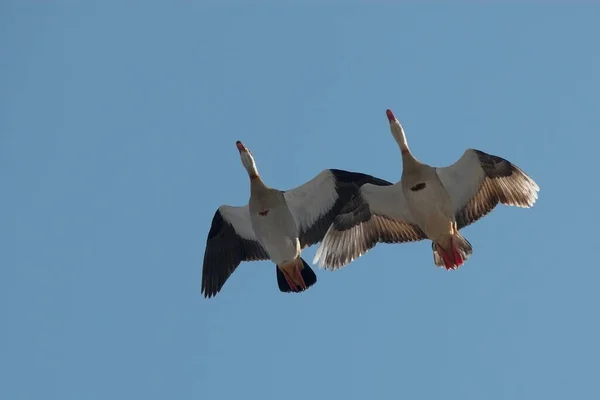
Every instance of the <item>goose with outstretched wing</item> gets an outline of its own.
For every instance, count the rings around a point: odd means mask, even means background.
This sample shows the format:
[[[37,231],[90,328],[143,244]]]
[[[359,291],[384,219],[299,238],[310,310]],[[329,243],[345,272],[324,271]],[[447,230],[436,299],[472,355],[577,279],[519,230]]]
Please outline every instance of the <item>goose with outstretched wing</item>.
[[[473,149],[466,150],[460,159],[448,167],[436,168],[420,162],[410,151],[403,128],[390,109],[386,111],[391,131],[401,150],[403,169],[401,179],[397,184],[387,186],[363,185],[356,196],[349,201],[335,218],[316,253],[314,262],[329,269],[341,268],[366,252],[380,242],[391,243],[411,242],[426,239],[431,239],[435,265],[449,269],[455,269],[464,263],[472,253],[472,246],[458,230],[484,217],[499,204],[528,208],[533,206],[538,197],[539,186],[518,167],[505,159]]]
[[[206,244],[202,275],[202,293],[209,298],[215,296],[222,288],[229,277],[242,261],[270,260],[276,264],[276,273],[279,289],[283,292],[302,292],[315,283],[317,279],[313,270],[301,257],[301,249],[320,242],[337,214],[347,202],[355,196],[361,186],[368,183],[375,187],[389,185],[390,182],[365,174],[335,169],[325,169],[309,182],[288,191],[283,191],[271,188],[266,185],[259,174],[252,154],[239,140],[236,145],[250,181],[250,199],[247,205],[237,207],[225,205],[220,206],[214,215]]]

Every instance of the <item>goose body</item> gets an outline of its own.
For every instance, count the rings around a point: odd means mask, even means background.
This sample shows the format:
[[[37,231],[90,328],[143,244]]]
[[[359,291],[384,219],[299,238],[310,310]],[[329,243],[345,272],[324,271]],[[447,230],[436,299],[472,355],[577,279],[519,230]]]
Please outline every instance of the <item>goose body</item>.
[[[423,231],[429,237],[436,237],[448,231],[449,225],[453,217],[452,213],[451,200],[443,185],[436,174],[435,169],[425,164],[421,164],[416,168],[403,173],[401,180],[402,192],[406,200],[407,206],[415,222]]]
[[[301,250],[297,225],[281,191],[265,188],[263,193],[257,193],[250,198],[249,205],[250,219],[252,228],[259,242],[269,255],[269,258],[277,265],[285,265],[291,263],[299,257]]]
[[[460,159],[450,166],[439,168],[424,164],[414,157],[408,147],[403,128],[391,110],[387,110],[391,131],[401,150],[403,169],[400,181],[394,185],[377,187],[367,184],[361,187],[356,197],[345,206],[335,218],[315,256],[314,262],[331,269],[341,268],[366,252],[380,242],[389,243],[411,242],[426,239],[431,239],[435,265],[455,269],[464,263],[472,253],[472,246],[462,235],[459,230],[488,214],[498,203],[525,208],[532,207],[537,199],[539,186],[519,168],[505,159],[473,149],[466,150]]]
[[[247,171],[250,181],[250,202],[244,206],[233,206],[223,205],[215,212],[207,240],[202,273],[202,293],[209,298],[215,296],[222,288],[228,278],[242,261],[271,260],[276,266],[276,272],[279,289],[283,292],[302,292],[315,283],[317,279],[313,270],[301,257],[302,249],[321,241],[333,219],[342,208],[357,192],[362,185],[369,183],[376,187],[392,183],[365,174],[335,169],[324,170],[307,183],[286,192],[268,187],[258,173],[252,153],[238,140],[237,145],[242,163]]]

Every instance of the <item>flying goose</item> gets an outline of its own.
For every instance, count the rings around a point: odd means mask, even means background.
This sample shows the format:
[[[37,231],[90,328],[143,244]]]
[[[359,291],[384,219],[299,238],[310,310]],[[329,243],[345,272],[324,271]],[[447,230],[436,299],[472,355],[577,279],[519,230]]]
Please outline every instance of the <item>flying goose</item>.
[[[517,166],[502,158],[473,149],[466,150],[459,160],[447,167],[438,168],[422,163],[414,157],[408,146],[402,126],[389,108],[386,112],[390,125],[391,131],[401,150],[403,170],[400,182],[390,186],[378,186],[367,184],[361,187],[358,194],[348,202],[335,218],[316,253],[313,262],[329,269],[341,268],[365,253],[379,242],[394,243],[417,241],[425,239],[431,240],[435,266],[456,269],[472,255],[472,246],[458,230],[475,222],[490,212],[500,203],[507,205],[528,208],[532,207],[538,198],[539,186]]]
[[[313,270],[301,257],[301,250],[322,240],[325,233],[336,215],[347,201],[352,198],[363,184],[369,183],[376,187],[380,185],[391,185],[391,183],[366,174],[352,172],[336,169],[325,169],[309,182],[288,191],[282,191],[268,187],[261,179],[251,152],[238,140],[236,143],[243,165],[247,171],[250,181],[250,194],[249,204],[237,207],[225,205],[220,206],[214,215],[208,235],[203,265],[201,292],[208,298],[216,295],[239,264],[243,261],[270,260],[276,264],[276,273],[279,289],[283,292],[301,292],[314,284],[317,279]]]

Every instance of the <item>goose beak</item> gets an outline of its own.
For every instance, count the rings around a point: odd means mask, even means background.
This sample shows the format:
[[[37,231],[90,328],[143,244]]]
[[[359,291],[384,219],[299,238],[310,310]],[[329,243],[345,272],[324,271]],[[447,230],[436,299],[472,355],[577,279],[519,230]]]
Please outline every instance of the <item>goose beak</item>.
[[[387,117],[390,123],[392,123],[396,121],[396,119],[393,113],[390,109],[387,109],[386,112]]]
[[[243,145],[241,141],[236,141],[236,145],[238,150],[241,152],[246,152],[247,150],[245,146]]]

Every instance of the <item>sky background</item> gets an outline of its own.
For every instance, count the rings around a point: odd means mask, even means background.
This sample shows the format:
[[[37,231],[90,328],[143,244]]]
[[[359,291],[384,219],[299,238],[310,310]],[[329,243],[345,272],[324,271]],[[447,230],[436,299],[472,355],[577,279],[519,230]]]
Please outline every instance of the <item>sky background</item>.
[[[599,196],[597,166],[600,78],[600,6],[532,6],[278,5],[242,6],[176,2],[79,2],[3,1],[0,7],[0,282],[0,399],[440,399],[599,399],[600,322],[598,318],[600,269],[597,234]],[[249,184],[234,142],[241,139],[252,151],[266,183],[280,189],[294,188],[328,167],[359,171],[397,182],[401,174],[400,153],[389,131],[385,108],[391,108],[404,125],[411,148],[419,159],[433,165],[450,165],[470,146],[508,159],[524,169],[541,187],[539,202],[530,210],[502,207],[462,232],[474,246],[474,256],[455,273],[435,268],[429,241],[400,245],[380,245],[339,272],[317,270],[318,284],[300,295],[280,294],[271,262],[243,263],[216,297],[207,301],[199,291],[206,236],[215,210],[220,204],[243,205],[249,198]],[[311,262],[317,247],[304,251],[304,257]]]

